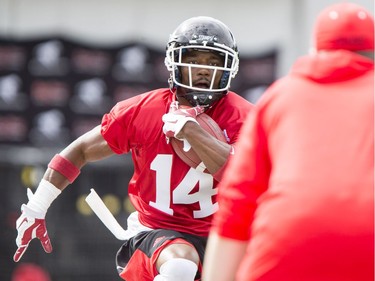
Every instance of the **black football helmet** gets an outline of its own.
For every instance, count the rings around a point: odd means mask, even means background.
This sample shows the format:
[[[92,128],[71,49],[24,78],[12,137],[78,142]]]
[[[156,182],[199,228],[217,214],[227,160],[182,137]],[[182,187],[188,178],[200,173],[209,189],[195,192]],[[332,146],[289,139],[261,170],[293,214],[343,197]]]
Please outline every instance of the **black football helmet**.
[[[191,18],[180,24],[170,37],[166,49],[165,65],[170,73],[169,83],[171,88],[182,87],[186,89],[184,96],[189,102],[193,106],[199,105],[204,106],[210,106],[216,101],[226,95],[230,87],[231,79],[235,77],[238,71],[239,63],[238,51],[235,39],[228,27],[220,21],[210,17],[201,16]],[[189,84],[182,84],[180,66],[188,67],[190,73],[189,77],[191,77],[191,72],[192,68],[206,68],[213,70],[213,75],[216,75],[217,71],[222,71],[222,76],[220,80],[220,84],[218,88],[214,88],[212,83],[208,89],[199,88],[193,86],[191,78]],[[182,63],[182,57],[188,50],[200,50],[216,52],[224,58],[224,67],[193,64],[186,64]]]

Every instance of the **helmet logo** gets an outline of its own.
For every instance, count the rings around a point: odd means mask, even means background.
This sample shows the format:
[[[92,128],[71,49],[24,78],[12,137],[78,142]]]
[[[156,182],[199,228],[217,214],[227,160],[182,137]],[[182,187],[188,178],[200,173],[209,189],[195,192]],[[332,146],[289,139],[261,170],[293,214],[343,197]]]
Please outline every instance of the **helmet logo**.
[[[192,37],[192,40],[195,40],[199,42],[205,42],[203,41],[212,42],[217,42],[217,37],[214,35],[208,36],[210,35],[204,35],[200,34],[198,35],[194,34]]]

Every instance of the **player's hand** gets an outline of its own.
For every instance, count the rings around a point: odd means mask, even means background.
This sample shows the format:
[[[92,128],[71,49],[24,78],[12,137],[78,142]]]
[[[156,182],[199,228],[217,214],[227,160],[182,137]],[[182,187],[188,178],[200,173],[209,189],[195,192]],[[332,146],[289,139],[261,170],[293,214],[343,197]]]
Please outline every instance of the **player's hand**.
[[[164,123],[163,130],[164,134],[168,137],[174,137],[183,140],[183,138],[178,138],[177,136],[180,132],[186,123],[186,122],[191,121],[197,123],[196,118],[198,115],[204,112],[204,108],[200,106],[192,107],[180,107],[177,101],[172,102],[170,107],[169,112],[163,115],[162,120]]]
[[[37,213],[30,209],[27,205],[23,204],[21,208],[22,213],[16,222],[16,226],[18,234],[16,241],[18,248],[13,258],[15,262],[19,261],[25,252],[31,240],[35,238],[39,239],[45,252],[50,253],[52,252],[52,247],[47,231],[44,216]]]

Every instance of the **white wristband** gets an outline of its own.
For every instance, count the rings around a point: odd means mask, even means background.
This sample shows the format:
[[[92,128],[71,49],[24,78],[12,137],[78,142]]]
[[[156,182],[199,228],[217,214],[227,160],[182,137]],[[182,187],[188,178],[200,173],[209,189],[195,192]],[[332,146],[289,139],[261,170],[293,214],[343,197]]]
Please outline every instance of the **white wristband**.
[[[31,210],[40,213],[44,218],[47,211],[51,204],[57,197],[61,192],[61,190],[56,187],[51,183],[50,182],[43,179],[42,179],[36,191],[30,199],[27,205]]]

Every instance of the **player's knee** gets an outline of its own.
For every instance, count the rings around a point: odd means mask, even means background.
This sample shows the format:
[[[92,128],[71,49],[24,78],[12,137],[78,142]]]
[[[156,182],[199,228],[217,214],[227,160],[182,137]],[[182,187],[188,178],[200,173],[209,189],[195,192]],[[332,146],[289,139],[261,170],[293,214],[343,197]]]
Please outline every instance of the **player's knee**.
[[[155,277],[153,281],[194,281],[197,271],[198,267],[196,263],[190,260],[181,258],[172,258],[162,264],[159,271],[161,273]]]
[[[199,263],[199,256],[196,250],[193,246],[185,244],[171,244],[162,250],[157,260],[156,265],[157,269],[159,270],[162,264],[171,259],[174,259],[179,258],[188,260],[194,262],[197,266]]]

